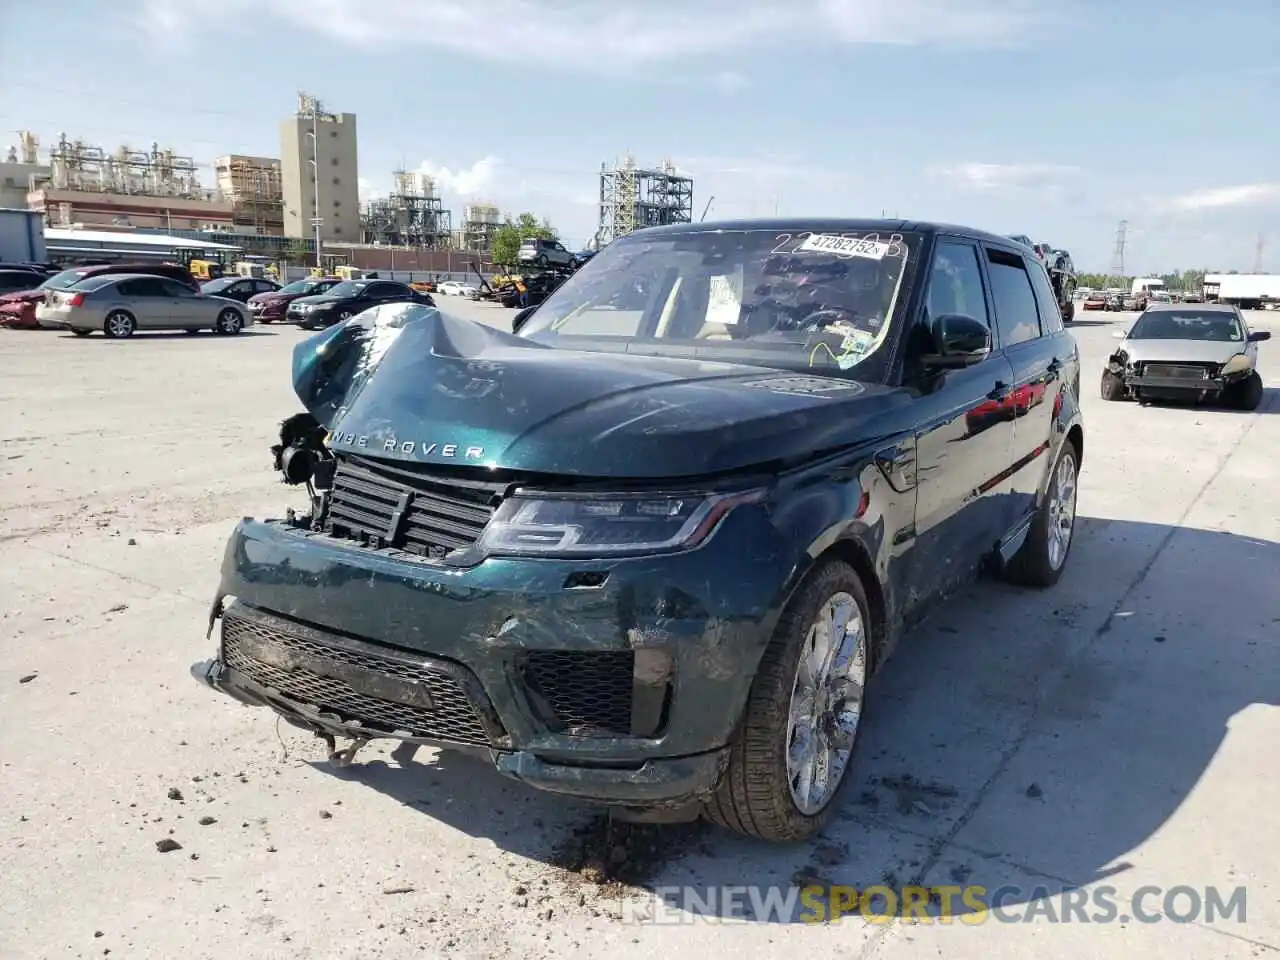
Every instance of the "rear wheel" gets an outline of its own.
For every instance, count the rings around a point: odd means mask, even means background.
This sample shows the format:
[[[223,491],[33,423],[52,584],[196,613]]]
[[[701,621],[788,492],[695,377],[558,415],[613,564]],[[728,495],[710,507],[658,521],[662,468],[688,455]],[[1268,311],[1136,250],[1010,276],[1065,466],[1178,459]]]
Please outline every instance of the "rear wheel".
[[[1032,522],[1026,541],[1007,566],[1006,575],[1009,580],[1023,585],[1047,587],[1056,583],[1064,570],[1073,540],[1076,518],[1079,454],[1072,441],[1065,441],[1054,467],[1044,499]]]
[[[133,316],[124,310],[117,310],[108,314],[104,321],[104,333],[111,338],[126,338],[132,336],[136,329],[136,322]]]
[[[821,831],[834,812],[857,746],[872,647],[870,609],[859,573],[842,561],[830,561],[815,571],[792,599],[762,657],[748,696],[741,727],[730,749],[730,762],[706,811],[707,818],[735,832],[774,842],[800,841]]]

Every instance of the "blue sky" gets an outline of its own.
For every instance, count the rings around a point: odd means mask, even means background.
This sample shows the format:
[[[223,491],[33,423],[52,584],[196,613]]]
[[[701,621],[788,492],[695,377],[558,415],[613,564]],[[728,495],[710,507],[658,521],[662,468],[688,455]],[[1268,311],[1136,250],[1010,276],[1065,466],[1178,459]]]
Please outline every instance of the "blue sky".
[[[1080,269],[1109,269],[1119,220],[1129,221],[1126,265],[1130,273],[1184,268],[1253,269],[1259,234],[1265,237],[1264,268],[1280,272],[1280,63],[1275,56],[1280,17],[1276,0],[1239,0],[1212,5],[1181,0],[640,0],[226,0],[210,4],[149,0],[8,0],[0,40],[0,129],[33,129],[47,147],[62,132],[106,145],[160,143],[203,163],[226,152],[278,155],[278,120],[294,111],[298,89],[316,94],[333,110],[358,114],[361,177],[370,192],[385,192],[397,165],[434,172],[456,220],[470,198],[548,216],[575,247],[595,232],[599,167],[630,152],[642,166],[669,160],[695,177],[695,215],[714,196],[710,217],[890,214],[965,223],[1003,233],[1024,233],[1071,250]]]

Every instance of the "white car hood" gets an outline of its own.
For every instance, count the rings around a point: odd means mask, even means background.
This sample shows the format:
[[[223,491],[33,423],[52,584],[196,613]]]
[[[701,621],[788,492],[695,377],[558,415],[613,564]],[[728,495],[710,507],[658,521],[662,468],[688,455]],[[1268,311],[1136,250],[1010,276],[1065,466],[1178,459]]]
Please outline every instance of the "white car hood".
[[[1247,344],[1243,341],[1218,342],[1220,341],[1146,339],[1134,340],[1126,339],[1121,346],[1128,355],[1131,362],[1189,362],[1224,363],[1234,355],[1245,352]]]

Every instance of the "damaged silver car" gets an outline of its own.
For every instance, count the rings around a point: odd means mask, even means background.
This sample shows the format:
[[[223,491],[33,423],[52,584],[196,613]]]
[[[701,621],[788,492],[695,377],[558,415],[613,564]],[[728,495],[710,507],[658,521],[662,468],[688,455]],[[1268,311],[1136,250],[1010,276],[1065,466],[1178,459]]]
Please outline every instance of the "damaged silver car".
[[[1108,359],[1101,376],[1101,395],[1104,400],[1115,401],[1132,398],[1141,401],[1222,402],[1246,412],[1257,409],[1264,397],[1264,384],[1257,370],[1258,342],[1271,339],[1269,331],[1250,331],[1243,314],[1234,306],[1222,304],[1154,304],[1141,314],[1128,332],[1118,331],[1114,335],[1122,341]]]

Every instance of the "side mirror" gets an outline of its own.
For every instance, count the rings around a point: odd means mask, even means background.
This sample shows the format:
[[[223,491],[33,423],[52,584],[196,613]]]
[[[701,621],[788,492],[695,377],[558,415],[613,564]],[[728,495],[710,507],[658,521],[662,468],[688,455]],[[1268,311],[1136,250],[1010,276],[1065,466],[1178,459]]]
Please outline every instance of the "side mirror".
[[[1271,331],[1254,331],[1249,334],[1248,342],[1258,342],[1270,340],[1272,336]]]
[[[512,320],[512,333],[518,333],[521,328],[527,321],[536,309],[536,307],[528,307],[519,311]]]
[[[991,352],[992,340],[990,327],[973,317],[956,314],[945,314],[936,318],[933,325],[934,353],[924,357],[926,366],[942,369],[962,368],[976,364],[986,359]]]

